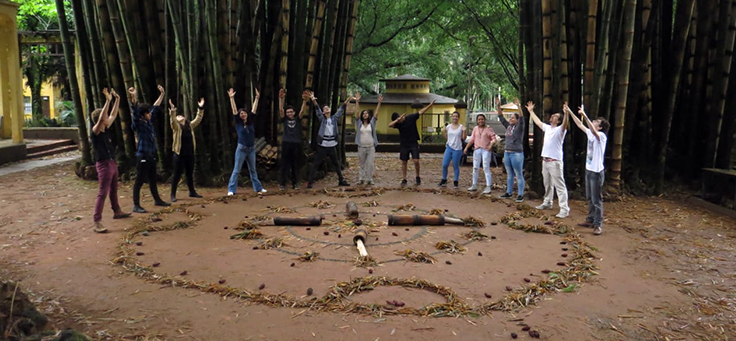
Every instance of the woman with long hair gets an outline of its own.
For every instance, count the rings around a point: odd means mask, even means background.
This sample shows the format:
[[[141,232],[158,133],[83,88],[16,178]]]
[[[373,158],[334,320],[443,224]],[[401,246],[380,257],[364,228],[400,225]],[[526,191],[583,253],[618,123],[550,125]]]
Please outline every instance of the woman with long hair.
[[[120,102],[120,96],[113,90],[109,93],[107,88],[103,88],[103,93],[106,97],[106,101],[102,109],[96,109],[91,113],[92,123],[93,124],[91,137],[92,145],[95,152],[97,174],[99,186],[98,194],[96,199],[93,218],[94,222],[93,231],[99,233],[105,233],[108,231],[101,223],[103,206],[108,195],[109,195],[112,208],[114,212],[113,219],[117,219],[130,217],[131,213],[126,213],[121,210],[118,200],[117,190],[118,184],[118,168],[115,159],[115,149],[111,139],[111,135],[107,130],[113,123],[116,119]],[[114,96],[115,102],[110,111],[110,104]]]
[[[190,122],[187,118],[182,115],[177,115],[177,109],[171,99],[169,100],[170,108],[169,114],[170,118],[170,123],[173,133],[172,152],[173,150],[173,162],[175,166],[171,189],[171,202],[177,202],[176,193],[179,181],[184,171],[186,170],[187,183],[189,190],[189,197],[196,198],[203,197],[197,193],[194,187],[193,173],[194,167],[194,156],[196,148],[196,141],[194,133],[194,129],[199,125],[203,118],[204,98],[201,98],[198,104],[198,109],[197,114],[194,120]]]
[[[228,92],[238,137],[238,142],[236,151],[234,168],[229,181],[228,190],[228,195],[230,196],[236,193],[238,182],[238,178],[244,162],[248,163],[247,164],[254,191],[259,194],[268,192],[263,187],[258,178],[256,170],[255,143],[255,137],[254,120],[260,95],[257,89],[255,91],[255,99],[251,109],[246,107],[237,109],[234,97],[236,93],[231,87]]]
[[[375,150],[378,143],[377,139],[376,128],[377,117],[383,99],[383,95],[379,95],[376,110],[372,113],[367,110],[359,110],[360,93],[356,93],[355,98],[358,104],[358,109],[356,112],[356,131],[355,142],[358,147],[359,165],[359,184],[361,185],[365,183],[369,185],[374,185],[373,178]]]
[[[447,142],[442,165],[442,179],[439,184],[440,187],[445,187],[447,184],[448,166],[452,160],[454,174],[454,179],[453,183],[456,190],[459,186],[459,181],[460,163],[463,153],[462,143],[466,138],[466,129],[459,121],[460,115],[458,111],[452,112],[451,123],[442,129],[442,133],[446,139]]]
[[[472,144],[474,148],[473,159],[473,175],[472,184],[468,191],[477,191],[478,179],[481,166],[485,174],[486,186],[482,194],[490,194],[492,186],[492,175],[490,169],[490,165],[492,154],[491,149],[493,145],[498,139],[492,127],[486,125],[486,116],[480,113],[476,118],[477,125],[473,130],[467,145],[464,150],[466,154]]]

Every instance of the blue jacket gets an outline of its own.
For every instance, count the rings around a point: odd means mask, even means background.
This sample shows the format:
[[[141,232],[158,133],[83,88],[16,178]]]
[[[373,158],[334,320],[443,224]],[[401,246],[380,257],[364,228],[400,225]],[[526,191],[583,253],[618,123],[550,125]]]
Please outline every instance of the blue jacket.
[[[318,137],[317,144],[321,145],[324,135],[326,127],[327,121],[320,107],[321,106],[316,106],[316,113],[318,118],[320,122],[320,127],[318,133]],[[332,121],[336,136],[339,137],[338,124],[338,120],[344,113],[345,106],[344,104],[340,106],[335,114],[330,116],[329,120]]]
[[[376,126],[376,122],[377,120],[375,115],[371,119],[370,123],[372,131],[373,140],[373,144],[375,148],[376,147],[378,143],[377,139]],[[357,120],[356,124],[355,143],[359,148],[361,146],[360,139],[360,130],[363,124],[363,120]]]

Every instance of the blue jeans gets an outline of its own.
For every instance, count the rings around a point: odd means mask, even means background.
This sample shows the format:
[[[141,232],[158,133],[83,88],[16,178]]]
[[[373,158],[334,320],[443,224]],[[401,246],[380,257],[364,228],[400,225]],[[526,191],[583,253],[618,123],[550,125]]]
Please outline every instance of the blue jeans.
[[[594,172],[587,170],[585,179],[586,187],[586,197],[588,204],[588,213],[586,221],[591,223],[597,227],[602,227],[603,215],[603,208],[602,189],[605,177],[604,171],[598,172]]]
[[[523,152],[512,152],[506,151],[504,154],[504,162],[507,173],[507,188],[506,193],[511,194],[513,191],[514,177],[518,178],[517,179],[517,187],[519,196],[523,196],[525,187],[525,181],[523,172],[524,154]]]
[[[451,161],[452,161],[454,172],[454,181],[459,181],[460,163],[462,156],[462,150],[455,150],[449,147],[446,147],[443,160],[442,167],[442,179],[445,180],[447,179],[448,171],[448,167]]]
[[[247,147],[241,144],[238,144],[235,155],[235,164],[229,181],[228,190],[229,192],[236,193],[238,182],[238,177],[241,171],[244,162],[247,161],[247,164],[252,184],[255,192],[260,192],[263,188],[261,182],[259,181],[256,169],[255,147]]]

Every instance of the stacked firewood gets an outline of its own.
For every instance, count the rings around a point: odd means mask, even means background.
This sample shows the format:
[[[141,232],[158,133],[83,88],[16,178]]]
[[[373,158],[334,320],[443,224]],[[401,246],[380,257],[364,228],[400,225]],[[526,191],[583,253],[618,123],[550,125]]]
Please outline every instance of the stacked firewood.
[[[276,165],[278,158],[278,148],[267,143],[266,144],[265,138],[262,137],[257,140],[255,145],[256,149],[257,160],[257,164],[264,166],[267,169],[269,169]]]

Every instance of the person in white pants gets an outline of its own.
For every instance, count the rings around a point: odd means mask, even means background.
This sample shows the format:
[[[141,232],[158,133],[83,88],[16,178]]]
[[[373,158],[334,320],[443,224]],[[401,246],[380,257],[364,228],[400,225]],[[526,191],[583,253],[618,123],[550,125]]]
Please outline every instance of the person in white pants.
[[[486,184],[483,194],[491,194],[492,178],[490,167],[491,158],[492,156],[491,149],[493,145],[497,140],[497,136],[491,127],[486,125],[486,119],[483,114],[479,114],[476,119],[477,124],[472,133],[467,145],[464,150],[466,154],[470,145],[474,145],[473,162],[473,181],[471,186],[467,191],[476,191],[477,187],[480,168],[482,167],[485,174]]]
[[[533,110],[535,106],[533,102],[529,101],[526,106],[531,118],[538,127],[544,131],[544,140],[541,154],[543,161],[542,173],[545,190],[544,199],[543,203],[535,208],[541,210],[553,208],[554,193],[557,192],[560,210],[556,217],[561,218],[565,218],[569,216],[568,195],[564,178],[563,145],[569,123],[569,118],[568,113],[564,111],[564,117],[560,113],[556,113],[550,116],[549,124],[543,123],[535,114]]]

